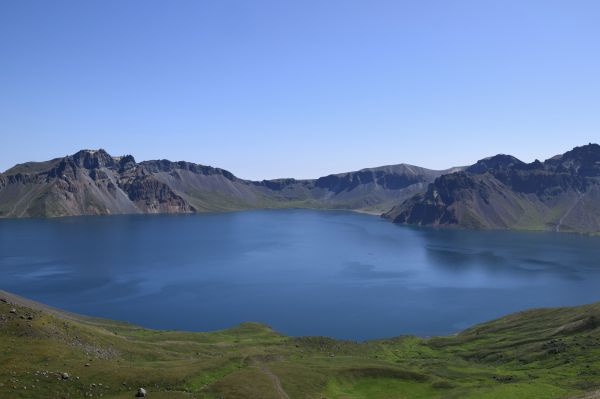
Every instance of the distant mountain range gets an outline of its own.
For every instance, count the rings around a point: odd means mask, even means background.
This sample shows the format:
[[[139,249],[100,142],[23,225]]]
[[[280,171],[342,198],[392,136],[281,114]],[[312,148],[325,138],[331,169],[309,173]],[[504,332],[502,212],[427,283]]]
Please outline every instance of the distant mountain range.
[[[42,162],[31,162],[15,166],[0,175],[0,217],[44,217],[141,213],[185,213],[263,208],[289,208],[293,207],[355,210],[381,214],[396,223],[435,226],[449,226],[471,228],[505,228],[600,233],[600,145],[588,144],[542,162],[525,163],[509,155],[498,155],[480,160],[472,166],[440,170],[434,170],[403,164],[364,169],[358,171],[331,175],[311,180],[282,179],[253,181],[238,178],[226,170],[182,161],[157,160],[138,162],[131,156],[113,157],[103,150],[82,150],[73,155]]]
[[[191,163],[160,160],[138,162],[131,156],[114,157],[101,150],[81,150],[73,155],[44,162],[31,162],[15,166],[0,175],[0,217],[43,217],[143,213],[184,213],[262,208],[294,207],[346,209],[380,213],[424,190],[435,178],[453,170],[436,171],[404,164],[367,169],[354,172],[331,175],[312,180],[279,179],[273,180],[251,181],[238,178],[226,170]]]

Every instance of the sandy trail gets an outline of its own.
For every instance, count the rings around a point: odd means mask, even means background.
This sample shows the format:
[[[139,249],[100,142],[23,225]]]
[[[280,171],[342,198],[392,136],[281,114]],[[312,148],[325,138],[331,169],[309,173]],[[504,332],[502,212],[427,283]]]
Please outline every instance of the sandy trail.
[[[290,398],[283,388],[280,380],[278,376],[271,371],[266,365],[262,364],[259,367],[262,372],[270,378],[273,383],[275,389],[276,389],[278,396],[282,399],[290,399]]]

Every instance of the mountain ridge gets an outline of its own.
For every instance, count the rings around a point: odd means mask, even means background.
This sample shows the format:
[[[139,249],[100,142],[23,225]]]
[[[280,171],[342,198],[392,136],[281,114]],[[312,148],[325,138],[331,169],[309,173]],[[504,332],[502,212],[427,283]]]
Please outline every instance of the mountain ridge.
[[[289,178],[255,181],[243,179],[224,169],[184,161],[152,160],[138,162],[130,155],[113,157],[103,149],[93,150],[88,149],[63,157],[41,162],[29,162],[17,165],[0,174],[0,217],[43,217],[106,214],[149,213],[185,213],[262,208],[297,207],[361,210],[381,213],[396,203],[420,191],[436,177],[451,170],[437,171],[406,164],[390,165],[351,172],[332,174],[315,179],[298,180]]]
[[[395,223],[440,227],[545,230],[596,234],[600,232],[600,145],[589,143],[543,161],[523,162],[511,155],[499,154],[481,159],[471,166],[436,170],[405,164],[365,168],[351,172],[332,174],[314,179],[283,178],[257,181],[243,179],[224,169],[184,161],[152,160],[138,162],[130,155],[113,157],[104,150],[82,150],[72,155],[41,162],[29,162],[17,165],[0,174],[0,217],[43,217],[143,213],[188,213],[266,208],[304,208],[353,210],[379,214]]]
[[[397,205],[383,215],[396,223],[446,227],[487,228],[503,228],[564,231],[587,233],[596,233],[600,231],[600,145],[590,143],[540,162],[525,163],[512,156],[502,154],[486,158],[463,170],[436,178],[426,190]]]

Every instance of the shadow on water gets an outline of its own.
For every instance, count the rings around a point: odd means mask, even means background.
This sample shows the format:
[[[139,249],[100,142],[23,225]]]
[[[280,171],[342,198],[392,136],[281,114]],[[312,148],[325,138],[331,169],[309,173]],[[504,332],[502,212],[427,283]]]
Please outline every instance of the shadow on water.
[[[584,279],[586,273],[600,270],[599,258],[600,253],[598,237],[591,237],[541,232],[487,231],[459,230],[424,228],[412,228],[412,231],[422,237],[428,260],[432,266],[448,272],[463,273],[477,271],[491,275],[510,274],[520,277],[543,275],[572,280]]]

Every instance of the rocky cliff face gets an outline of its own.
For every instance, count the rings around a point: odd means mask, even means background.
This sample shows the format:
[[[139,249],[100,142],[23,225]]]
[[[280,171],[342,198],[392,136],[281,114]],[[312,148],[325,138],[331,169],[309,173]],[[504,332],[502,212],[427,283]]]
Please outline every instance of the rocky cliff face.
[[[396,206],[384,215],[397,223],[439,226],[455,226],[477,228],[514,228],[595,233],[600,231],[600,146],[595,143],[586,146],[578,147],[566,153],[543,162],[524,163],[511,156],[499,155],[482,160],[460,172],[441,176],[428,186],[427,190]]]
[[[114,157],[103,150],[83,150],[72,155],[43,162],[32,162],[15,166],[0,176],[0,217],[45,217],[75,215],[137,213],[182,213],[272,207],[302,207],[356,209],[381,212],[422,190],[436,177],[448,171],[434,171],[407,165],[397,165],[328,176],[314,180],[279,179],[256,182],[239,179],[227,170],[186,162],[173,162],[166,160],[136,162],[132,156]]]
[[[29,163],[17,166],[7,171],[4,175],[8,182],[0,191],[0,216],[9,217],[32,217],[132,213],[180,212],[193,212],[192,208],[167,186],[156,180],[144,167],[139,167],[131,157],[114,158],[102,150],[95,151],[83,150],[73,155],[41,163]]]

